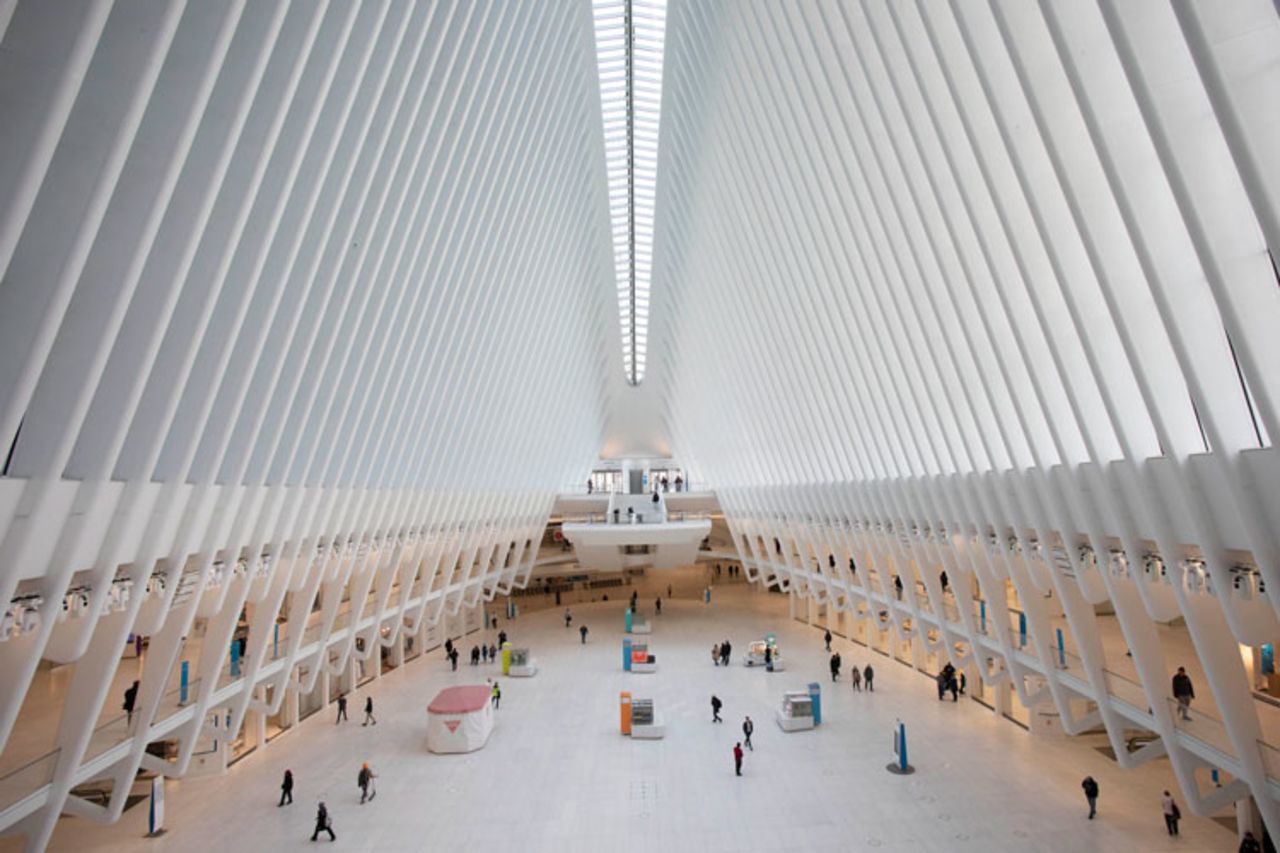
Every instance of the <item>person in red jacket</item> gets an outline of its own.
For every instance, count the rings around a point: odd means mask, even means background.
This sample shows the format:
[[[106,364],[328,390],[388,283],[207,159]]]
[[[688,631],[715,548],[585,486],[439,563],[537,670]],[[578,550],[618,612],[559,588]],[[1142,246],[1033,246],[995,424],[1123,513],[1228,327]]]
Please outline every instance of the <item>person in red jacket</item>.
[[[735,773],[738,777],[742,775],[742,769],[744,753],[740,742],[736,743],[733,751],[735,767]]]

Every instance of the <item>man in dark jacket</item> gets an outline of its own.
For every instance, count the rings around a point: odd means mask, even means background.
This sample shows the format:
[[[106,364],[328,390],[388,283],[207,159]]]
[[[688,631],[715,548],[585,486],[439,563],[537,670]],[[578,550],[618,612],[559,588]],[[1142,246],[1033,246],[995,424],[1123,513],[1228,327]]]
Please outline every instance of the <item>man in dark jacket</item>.
[[[1177,702],[1180,717],[1184,720],[1190,720],[1189,707],[1194,696],[1194,690],[1191,680],[1187,674],[1184,667],[1179,667],[1172,679],[1172,693]]]
[[[719,712],[722,707],[722,702],[714,693],[711,698],[711,706],[713,710],[713,722],[722,722]]]
[[[1089,819],[1093,819],[1096,815],[1096,804],[1099,793],[1099,787],[1096,781],[1090,776],[1086,776],[1082,783],[1082,788],[1090,807]]]
[[[281,797],[278,806],[283,806],[287,803],[292,804],[293,801],[292,792],[294,785],[293,775],[290,769],[286,769],[284,773],[281,789]]]
[[[744,720],[742,727],[744,735],[744,742],[747,748],[753,751],[753,747],[751,739],[754,729],[754,723],[748,715]]]
[[[315,842],[321,832],[327,832],[332,842],[337,840],[331,826],[331,820],[326,806],[324,802],[319,802],[317,810],[315,828],[310,840]]]

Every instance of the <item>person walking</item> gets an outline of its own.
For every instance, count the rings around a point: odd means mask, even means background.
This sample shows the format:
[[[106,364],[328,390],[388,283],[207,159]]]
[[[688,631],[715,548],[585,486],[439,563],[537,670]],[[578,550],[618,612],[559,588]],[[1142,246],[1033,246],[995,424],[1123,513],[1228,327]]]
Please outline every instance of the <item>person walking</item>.
[[[366,697],[366,701],[364,710],[365,716],[362,726],[367,726],[371,724],[376,725],[377,722],[373,714],[373,701],[371,696]]]
[[[851,668],[850,676],[852,689],[861,692],[861,672],[855,663]]]
[[[134,680],[130,686],[125,690],[122,707],[126,714],[126,726],[131,725],[132,716],[135,706],[140,684],[140,680]]]
[[[720,715],[720,711],[722,707],[722,702],[714,693],[711,697],[710,703],[713,711],[713,722],[722,722]]]
[[[456,671],[459,653],[456,647],[451,651],[449,652],[448,656],[451,666],[451,671]]]
[[[450,657],[454,649],[454,645],[451,638],[446,638],[444,644],[444,648],[446,653],[446,657]]]
[[[344,692],[337,697],[337,717],[335,721],[335,724],[348,720],[347,709],[347,698]]]
[[[1178,823],[1181,817],[1180,809],[1168,790],[1164,790],[1161,802],[1162,804],[1162,810],[1167,830],[1170,836],[1179,836]]]
[[[373,798],[370,795],[370,791],[373,775],[367,763],[364,763],[358,773],[358,786],[361,791],[360,805]]]
[[[497,644],[500,649],[504,646],[507,641],[508,637],[505,630],[499,632],[498,636],[498,640]]]
[[[869,692],[874,692],[873,682],[874,674],[874,670],[869,662],[863,670],[863,679]]]
[[[473,667],[479,665],[480,659],[480,650],[478,645],[475,645],[471,651],[470,656],[470,663]]]
[[[841,666],[841,659],[838,652],[831,655],[829,662],[829,666],[833,682],[837,681],[838,679]]]
[[[830,653],[831,649],[832,635],[829,629],[826,629],[824,636],[825,650]]]
[[[486,663],[489,661],[488,644],[481,644],[480,649],[482,662]]]
[[[1190,721],[1189,708],[1192,700],[1195,696],[1191,680],[1187,674],[1184,667],[1179,667],[1172,679],[1172,693],[1177,702],[1180,719]]]
[[[568,607],[566,607],[564,612],[565,626],[567,630],[571,626],[572,618],[571,609]]]
[[[316,817],[315,828],[310,840],[315,842],[321,832],[328,832],[331,841],[336,841],[336,837],[332,829],[332,822],[325,803],[319,801]]]
[[[742,775],[742,769],[744,753],[742,749],[741,743],[736,743],[733,752],[735,767],[735,775],[740,776]]]
[[[655,600],[655,615],[661,615],[662,603],[661,597],[657,597]]]
[[[1099,786],[1092,776],[1086,776],[1082,783],[1082,787],[1090,808],[1089,819],[1094,819],[1097,812],[1097,799],[1099,795]]]
[[[496,709],[500,707],[501,691],[499,684],[495,681],[493,684],[491,691],[491,704]]]
[[[292,805],[293,799],[292,793],[294,785],[293,775],[290,769],[285,769],[281,789],[281,796],[277,807],[281,807],[287,803]]]
[[[496,663],[498,659],[497,653],[498,649],[496,644],[491,643],[489,646],[489,656],[490,660]]]
[[[728,666],[730,663],[731,648],[731,643],[726,639],[722,645],[721,649],[722,653],[722,661],[724,666]]]
[[[718,666],[721,658],[721,649],[720,644],[713,644],[711,651],[713,661],[713,665]]]
[[[747,748],[753,751],[753,747],[751,739],[754,729],[754,724],[750,717],[746,716],[742,725],[742,729],[744,734],[744,740],[743,742]]]
[[[579,627],[579,631],[581,639],[581,643],[585,645],[588,633],[588,628],[585,624]]]

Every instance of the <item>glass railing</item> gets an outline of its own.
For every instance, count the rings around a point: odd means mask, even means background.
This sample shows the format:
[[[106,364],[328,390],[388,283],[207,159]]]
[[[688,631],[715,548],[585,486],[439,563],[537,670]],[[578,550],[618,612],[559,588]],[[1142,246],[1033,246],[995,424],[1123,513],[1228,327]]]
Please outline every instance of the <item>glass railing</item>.
[[[1131,706],[1139,713],[1151,714],[1145,692],[1140,683],[1133,679],[1119,674],[1112,670],[1108,669],[1103,671],[1106,677],[1108,693],[1114,698]]]
[[[83,759],[87,761],[99,756],[114,747],[128,740],[132,736],[127,714],[120,714],[98,724],[93,731]]]
[[[5,810],[52,781],[60,751],[56,749],[32,760],[0,777],[0,811]]]
[[[1280,781],[1280,749],[1265,742],[1259,741],[1258,744],[1260,750],[1265,773],[1268,778],[1274,781]]]
[[[1235,751],[1223,722],[1215,715],[1203,709],[1192,706],[1182,709],[1176,699],[1170,697],[1167,701],[1175,729],[1210,745],[1228,755],[1234,755]]]

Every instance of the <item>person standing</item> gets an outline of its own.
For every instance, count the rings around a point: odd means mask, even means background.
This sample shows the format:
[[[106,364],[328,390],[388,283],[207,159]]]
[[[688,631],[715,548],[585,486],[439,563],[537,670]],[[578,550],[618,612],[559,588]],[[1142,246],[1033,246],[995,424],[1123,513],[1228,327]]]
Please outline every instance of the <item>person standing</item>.
[[[1096,817],[1097,800],[1099,793],[1099,786],[1092,776],[1086,776],[1082,783],[1082,788],[1089,804],[1090,810],[1088,818],[1092,820]]]
[[[566,630],[571,626],[572,618],[571,609],[566,606],[564,614],[565,624]]]
[[[1181,816],[1179,808],[1168,790],[1164,790],[1162,798],[1162,810],[1167,830],[1169,835],[1174,836],[1179,835],[1178,824]]]
[[[874,670],[869,662],[863,670],[863,678],[866,684],[867,690],[870,692],[874,692],[873,682],[874,674]]]
[[[491,704],[496,709],[500,707],[501,691],[500,686],[496,680],[493,684],[491,691]]]
[[[1184,667],[1179,667],[1172,679],[1172,693],[1177,702],[1180,718],[1187,721],[1191,719],[1189,713],[1190,704],[1195,695],[1191,680],[1187,674]]]
[[[731,643],[726,639],[722,645],[722,651],[723,665],[728,666],[730,662],[731,648]]]
[[[657,597],[655,600],[655,615],[661,615],[661,611],[662,603],[661,597]]]
[[[498,637],[498,647],[501,649],[506,643],[508,638],[505,630],[499,632]]]
[[[140,684],[140,680],[134,680],[130,687],[125,690],[122,708],[126,713],[126,726],[131,725],[132,716],[135,706]]]
[[[720,710],[722,707],[722,703],[718,696],[712,694],[710,702],[713,712],[713,722],[722,722],[720,715]]]
[[[373,701],[371,695],[366,698],[365,709],[364,707],[365,718],[361,726],[367,726],[371,724],[376,725],[377,722],[373,714]]]
[[[719,666],[721,655],[721,648],[719,644],[713,644],[711,652],[714,666]]]
[[[483,664],[489,662],[488,645],[486,644],[481,644],[480,649]]]
[[[841,666],[841,660],[838,652],[831,655],[829,662],[829,666],[832,679],[833,682],[838,681],[839,673]]]
[[[586,643],[588,632],[588,628],[585,624],[580,626],[579,630],[582,644]]]
[[[458,649],[455,647],[450,651],[448,656],[451,664],[451,670],[456,672],[459,655]]]
[[[360,805],[371,799],[370,791],[373,775],[367,763],[364,763],[358,773],[358,786],[361,791],[361,796]]]
[[[480,650],[478,645],[473,645],[470,655],[470,663],[473,667],[479,665],[480,659]]]
[[[489,656],[490,660],[496,663],[498,660],[497,652],[498,650],[495,644],[491,643],[489,646]]]
[[[337,724],[348,719],[347,712],[347,698],[344,692],[337,697],[337,717],[334,724]]]
[[[310,840],[315,842],[322,831],[328,833],[331,841],[336,841],[336,837],[332,829],[332,824],[330,816],[325,803],[322,800],[318,805],[315,828]]]
[[[444,648],[446,653],[446,657],[451,656],[454,646],[451,638],[446,638],[444,644]]]
[[[741,746],[741,743],[736,743],[733,751],[735,767],[735,773],[738,777],[742,775],[742,769],[744,753]]]
[[[851,685],[853,690],[861,691],[861,673],[856,664],[851,667]]]
[[[827,629],[824,634],[825,650],[830,653],[831,649],[832,635],[829,629]]]
[[[744,740],[743,742],[747,748],[753,751],[753,747],[751,739],[754,730],[754,726],[753,722],[749,716],[746,716],[742,725],[742,729],[744,734]]]
[[[292,793],[294,785],[293,775],[290,769],[286,769],[284,773],[281,789],[281,796],[277,807],[281,807],[287,803],[292,805],[293,799]]]

